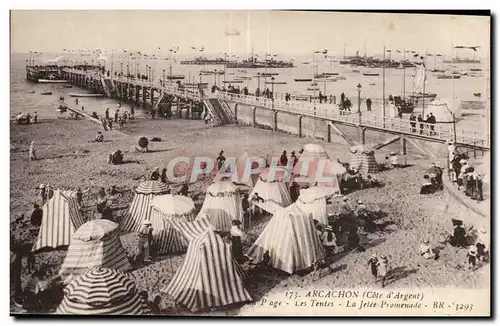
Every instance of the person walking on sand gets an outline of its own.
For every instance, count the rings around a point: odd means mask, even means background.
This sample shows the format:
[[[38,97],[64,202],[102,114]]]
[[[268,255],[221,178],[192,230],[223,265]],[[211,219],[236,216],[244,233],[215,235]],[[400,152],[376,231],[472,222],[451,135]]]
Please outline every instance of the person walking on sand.
[[[47,194],[46,189],[44,184],[40,184],[39,188],[40,190],[40,195],[42,202],[42,204],[44,204],[47,198]]]
[[[34,124],[37,124],[38,120],[37,112],[35,110],[33,118],[34,120]]]
[[[110,119],[109,118],[109,108],[106,108],[105,115],[106,120]]]
[[[114,117],[114,122],[117,123],[118,123],[119,110],[118,108],[115,112]]]
[[[375,281],[375,283],[377,282],[378,274],[378,259],[376,254],[374,252],[368,262],[368,266],[370,269]]]
[[[382,288],[384,288],[387,274],[388,268],[388,260],[386,256],[382,256],[378,263],[378,275],[381,279],[381,284]]]
[[[468,268],[472,270],[474,270],[476,269],[477,261],[477,250],[476,246],[472,245],[469,248],[469,250],[467,256]]]
[[[29,149],[29,161],[37,160],[36,150],[35,149],[34,145],[34,141],[31,141]]]
[[[76,98],[75,101],[75,105],[78,106],[78,98]]]
[[[143,262],[148,264],[151,260],[150,253],[150,248],[148,239],[150,235],[153,231],[153,229],[151,225],[151,221],[147,220],[143,220],[142,226],[137,235],[138,235],[138,253],[135,258],[136,258],[136,260],[141,256],[143,256]]]

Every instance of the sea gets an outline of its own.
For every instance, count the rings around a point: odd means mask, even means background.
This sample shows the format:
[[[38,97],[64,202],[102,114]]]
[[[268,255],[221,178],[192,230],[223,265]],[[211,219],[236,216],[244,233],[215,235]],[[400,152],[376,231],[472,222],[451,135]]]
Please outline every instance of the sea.
[[[342,79],[335,82],[317,80],[319,90],[326,95],[334,95],[339,99],[342,92],[349,98],[357,98],[357,85],[361,85],[361,96],[365,98],[369,97],[375,101],[383,97],[383,68],[375,68],[342,66],[337,62],[317,61],[315,65],[303,62],[308,58],[296,58],[297,67],[277,69],[248,69],[242,68],[226,69],[226,75],[199,75],[200,70],[224,70],[224,65],[179,65],[180,57],[171,67],[166,60],[149,61],[139,60],[116,60],[106,62],[107,68],[126,73],[128,65],[130,72],[145,74],[147,66],[153,67],[152,73],[155,80],[163,78],[163,74],[185,75],[185,82],[193,83],[204,82],[210,87],[215,83],[221,87],[223,80],[235,80],[241,77],[252,77],[234,86],[247,87],[252,93],[259,84],[262,90],[266,81],[271,82],[270,77],[257,79],[257,73],[274,73],[275,83],[287,82],[284,84],[267,84],[270,90],[274,87],[274,92],[278,94],[290,93],[294,95],[312,95],[310,82],[295,82],[294,78],[313,78],[313,73],[330,73],[337,72]],[[40,117],[55,118],[60,114],[56,112],[60,96],[64,96],[67,103],[74,104],[74,99],[69,97],[69,93],[86,91],[76,88],[63,88],[61,84],[38,84],[27,81],[25,67],[30,54],[11,54],[10,88],[10,115],[14,116],[21,112],[31,113],[36,112]],[[489,79],[489,68],[484,64],[446,64],[435,64],[427,63],[427,69],[445,69],[461,71],[467,71],[471,68],[481,68],[480,76],[463,76],[459,79],[436,79],[439,73],[427,72],[426,92],[435,93],[439,99],[448,100],[455,98],[465,101],[486,101]],[[385,97],[403,95],[403,86],[406,96],[412,93],[415,68],[406,69],[385,69]],[[79,98],[79,107],[84,106],[87,112],[95,112],[101,116],[108,107],[112,113],[117,106],[116,100],[104,98]],[[485,110],[470,115],[472,120],[485,120]],[[36,63],[40,63],[47,59],[55,58],[57,54],[49,55],[37,59]],[[379,76],[363,76],[363,72],[379,73]],[[46,91],[50,91],[53,95],[40,95]],[[136,114],[147,114],[136,108]],[[130,108],[125,103],[122,107],[126,110]]]

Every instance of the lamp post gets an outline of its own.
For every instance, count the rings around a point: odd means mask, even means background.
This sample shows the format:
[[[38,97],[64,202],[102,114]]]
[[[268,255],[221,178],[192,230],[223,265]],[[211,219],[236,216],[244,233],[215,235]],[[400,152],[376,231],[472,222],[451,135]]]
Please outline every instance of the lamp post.
[[[166,70],[164,68],[162,71],[163,75],[162,78],[162,82],[161,86],[164,87],[165,85]]]
[[[274,82],[275,78],[273,76],[271,79],[272,88],[271,93],[271,99],[272,109],[274,109]]]
[[[359,84],[357,85],[358,97],[358,111],[359,121],[359,125],[361,122],[361,99],[360,95],[362,87],[361,84]]]

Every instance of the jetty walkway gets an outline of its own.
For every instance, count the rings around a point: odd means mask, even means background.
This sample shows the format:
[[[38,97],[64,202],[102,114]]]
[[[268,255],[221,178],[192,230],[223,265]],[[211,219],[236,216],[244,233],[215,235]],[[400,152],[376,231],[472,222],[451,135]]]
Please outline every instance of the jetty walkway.
[[[413,127],[408,119],[383,116],[375,111],[367,111],[360,103],[354,104],[350,111],[341,111],[336,104],[320,104],[293,100],[287,101],[283,100],[281,96],[277,96],[273,99],[251,95],[247,95],[218,91],[212,93],[203,91],[196,87],[187,87],[181,82],[168,81],[168,82],[142,80],[120,76],[108,77],[96,71],[85,71],[76,69],[66,68],[62,70],[64,78],[75,85],[93,90],[118,100],[127,101],[156,109],[160,103],[167,98],[179,100],[187,106],[189,110],[202,103],[205,108],[219,124],[238,122],[238,111],[241,106],[251,107],[253,114],[253,125],[256,125],[256,110],[266,110],[272,117],[272,124],[274,130],[278,130],[278,120],[281,114],[297,116],[298,134],[302,136],[302,122],[304,118],[326,122],[328,127],[328,135],[325,140],[330,141],[330,131],[341,133],[334,125],[338,124],[358,128],[360,137],[359,142],[365,144],[365,130],[372,130],[396,135],[402,139],[406,138],[444,144],[452,139],[458,146],[483,151],[489,151],[491,146],[490,141],[490,135],[486,132],[472,128],[456,127],[451,123],[441,123],[431,124],[415,122]]]

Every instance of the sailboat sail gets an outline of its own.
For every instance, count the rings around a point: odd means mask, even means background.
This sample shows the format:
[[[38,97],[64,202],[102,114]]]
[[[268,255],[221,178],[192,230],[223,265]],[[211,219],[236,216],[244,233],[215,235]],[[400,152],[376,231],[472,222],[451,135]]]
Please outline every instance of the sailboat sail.
[[[416,93],[422,93],[424,90],[425,85],[426,81],[426,69],[424,65],[422,64],[417,67],[414,79],[414,87],[413,92]]]

